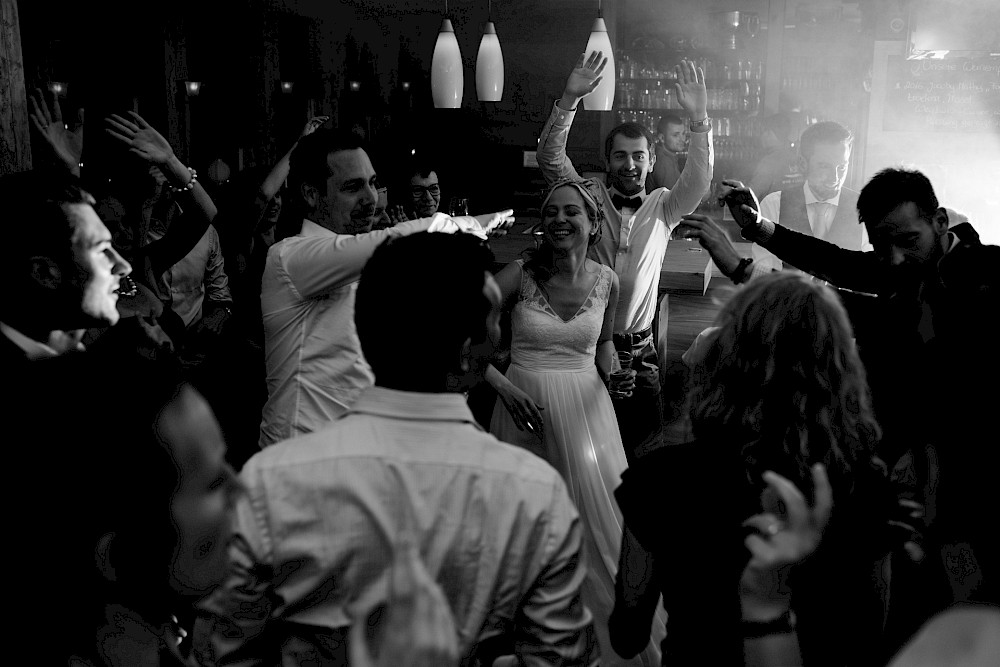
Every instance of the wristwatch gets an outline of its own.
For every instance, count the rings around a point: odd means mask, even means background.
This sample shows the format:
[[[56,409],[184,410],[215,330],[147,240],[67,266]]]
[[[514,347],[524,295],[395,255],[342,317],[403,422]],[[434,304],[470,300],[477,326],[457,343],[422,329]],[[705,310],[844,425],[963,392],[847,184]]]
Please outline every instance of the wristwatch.
[[[693,120],[689,121],[689,126],[692,131],[698,131],[707,128],[711,127],[711,120],[707,115],[704,119],[697,121]]]

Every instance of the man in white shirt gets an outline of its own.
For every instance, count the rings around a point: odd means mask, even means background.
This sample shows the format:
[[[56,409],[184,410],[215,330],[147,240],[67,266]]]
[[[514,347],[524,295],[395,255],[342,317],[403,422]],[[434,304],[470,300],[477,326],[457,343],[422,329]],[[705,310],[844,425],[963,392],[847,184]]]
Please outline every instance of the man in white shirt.
[[[683,172],[672,190],[660,187],[646,194],[645,183],[655,164],[654,139],[646,128],[636,123],[625,123],[614,128],[605,140],[605,157],[608,165],[607,184],[602,184],[602,203],[607,214],[603,222],[601,239],[591,247],[589,257],[614,269],[620,280],[620,292],[614,327],[615,349],[631,354],[631,368],[637,371],[632,397],[614,401],[627,458],[633,463],[638,454],[657,444],[663,427],[658,359],[651,326],[656,315],[659,278],[669,237],[683,215],[693,212],[710,188],[714,162],[704,74],[688,60],[677,66],[676,98],[688,117],[691,130],[689,152]],[[540,135],[537,153],[538,164],[548,185],[562,178],[580,178],[566,153],[566,143],[579,101],[594,90],[601,80],[601,73],[607,61],[600,53],[582,54]]]
[[[361,271],[376,247],[387,239],[423,231],[452,233],[467,232],[483,236],[494,230],[503,230],[513,219],[511,210],[482,216],[452,218],[443,214],[402,223],[390,228],[371,231],[376,220],[377,176],[359,136],[321,129],[301,139],[290,157],[290,191],[301,198],[305,214],[300,233],[270,247],[262,279],[261,303],[265,338],[265,356],[268,398],[263,410],[260,440],[261,447],[319,429],[344,413],[361,392],[372,384],[372,373],[361,352],[353,317],[354,297]]]
[[[365,357],[370,361],[376,384],[363,392],[343,416],[323,429],[264,449],[249,460],[240,474],[248,494],[238,502],[231,581],[203,604],[195,628],[194,652],[199,664],[293,664],[325,664],[342,664],[350,625],[364,622],[364,611],[385,601],[393,556],[411,540],[431,577],[440,585],[456,622],[461,665],[492,665],[499,655],[514,655],[522,665],[591,665],[599,658],[590,613],[580,600],[584,574],[581,521],[558,471],[525,449],[500,442],[477,424],[461,393],[480,381],[500,336],[500,290],[489,271],[492,261],[489,251],[469,235],[416,234],[381,245],[370,257],[357,289],[354,317]]]
[[[82,349],[81,339],[88,327],[114,325],[120,317],[117,308],[119,281],[131,272],[131,267],[112,246],[110,233],[95,211],[93,197],[82,189],[76,177],[60,172],[35,171],[9,175],[0,180],[0,197],[8,208],[9,219],[0,257],[4,292],[0,305],[0,357],[8,374],[20,362],[56,356],[65,352]]]
[[[849,129],[837,122],[826,121],[810,125],[802,134],[800,141],[800,157],[806,177],[804,184],[768,194],[760,203],[761,216],[789,228],[828,241],[848,250],[872,250],[865,227],[859,223],[857,213],[858,192],[843,187],[847,176],[854,136]],[[770,271],[786,268],[780,260],[757,243],[751,248],[753,261],[751,276]]]

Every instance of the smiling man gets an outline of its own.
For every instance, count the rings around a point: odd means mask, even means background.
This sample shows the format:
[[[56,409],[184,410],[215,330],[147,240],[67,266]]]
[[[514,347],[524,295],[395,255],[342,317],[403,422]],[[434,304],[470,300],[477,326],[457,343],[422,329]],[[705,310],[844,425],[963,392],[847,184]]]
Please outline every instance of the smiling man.
[[[87,327],[115,325],[119,318],[117,307],[119,281],[131,272],[131,267],[112,246],[110,233],[93,208],[94,199],[81,188],[76,178],[65,174],[37,171],[9,175],[0,180],[0,197],[11,209],[0,259],[5,290],[0,305],[0,353],[6,372],[12,368],[7,363],[50,357],[83,348],[80,341]]]
[[[352,133],[321,130],[302,138],[290,157],[289,188],[292,197],[301,197],[306,213],[300,232],[277,243],[269,249],[262,281],[261,301],[265,339],[265,356],[268,396],[262,415],[260,442],[261,447],[316,430],[343,414],[362,390],[372,385],[372,373],[362,354],[354,322],[354,297],[362,270],[377,246],[388,238],[423,232],[470,232],[481,236],[509,225],[512,210],[483,216],[454,218],[438,213],[431,217],[407,221],[390,228],[371,231],[377,218],[378,178],[360,138]]]
[[[662,186],[646,193],[646,182],[656,162],[653,136],[638,123],[626,123],[613,128],[604,142],[608,172],[605,184],[600,184],[602,203],[607,215],[601,223],[601,238],[589,251],[588,257],[614,269],[620,280],[620,294],[614,322],[614,342],[617,350],[632,355],[631,367],[637,371],[636,385],[630,398],[615,400],[616,413],[628,460],[633,463],[638,453],[656,445],[662,425],[657,347],[652,335],[653,320],[656,315],[659,277],[670,234],[683,215],[693,212],[710,188],[713,170],[711,123],[707,116],[707,95],[703,72],[687,60],[676,66],[677,79],[674,86],[678,101],[688,118],[691,131],[689,156],[673,190]],[[597,51],[581,55],[541,134],[536,158],[548,185],[562,178],[581,178],[566,153],[566,143],[579,101],[598,87],[607,58]]]
[[[799,147],[801,168],[805,174],[805,183],[768,194],[760,202],[762,216],[786,227],[830,242],[849,250],[872,250],[865,226],[858,224],[857,208],[858,192],[844,187],[848,171],[854,137],[848,128],[834,121],[824,121],[809,126],[801,135]],[[759,245],[754,243],[752,250],[754,275],[782,268],[793,268]]]

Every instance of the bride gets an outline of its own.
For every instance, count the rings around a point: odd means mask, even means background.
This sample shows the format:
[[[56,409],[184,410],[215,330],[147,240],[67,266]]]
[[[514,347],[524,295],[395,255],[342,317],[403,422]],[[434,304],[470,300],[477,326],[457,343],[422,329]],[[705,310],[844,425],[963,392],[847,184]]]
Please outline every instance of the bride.
[[[664,634],[662,617],[655,625],[653,642],[632,662],[616,657],[609,644],[607,624],[614,602],[617,564],[622,532],[622,518],[612,495],[627,464],[613,406],[606,386],[615,360],[612,332],[619,289],[618,277],[612,269],[587,258],[587,248],[598,240],[603,216],[597,184],[588,180],[563,179],[553,184],[541,206],[542,243],[527,259],[510,263],[495,276],[503,294],[503,308],[511,310],[511,363],[505,377],[491,365],[485,377],[499,394],[489,430],[502,441],[520,445],[542,456],[561,473],[582,518],[588,573],[583,592],[584,602],[591,611],[601,647],[602,665],[631,664],[659,665],[659,641]]]

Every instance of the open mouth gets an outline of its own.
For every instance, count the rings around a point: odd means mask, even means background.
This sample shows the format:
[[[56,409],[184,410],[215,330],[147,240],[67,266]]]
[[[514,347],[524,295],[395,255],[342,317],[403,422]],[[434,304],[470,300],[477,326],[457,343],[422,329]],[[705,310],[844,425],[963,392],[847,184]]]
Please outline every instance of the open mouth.
[[[553,239],[560,240],[572,235],[572,230],[566,229],[556,229],[554,230],[550,229],[549,234]]]

